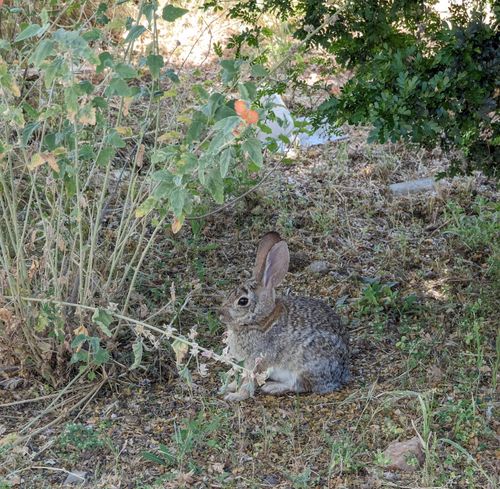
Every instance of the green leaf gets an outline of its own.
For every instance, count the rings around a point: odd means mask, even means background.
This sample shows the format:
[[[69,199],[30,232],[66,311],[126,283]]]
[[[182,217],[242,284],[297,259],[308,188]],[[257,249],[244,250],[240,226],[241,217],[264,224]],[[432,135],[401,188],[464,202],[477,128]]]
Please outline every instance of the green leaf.
[[[133,26],[132,26],[125,40],[126,44],[134,41],[142,35],[146,30],[145,26],[139,25],[135,25]]]
[[[117,130],[112,130],[107,136],[105,142],[111,146],[115,148],[124,148],[126,145],[126,143],[116,131]]]
[[[142,10],[143,15],[146,17],[149,26],[151,25],[156,8],[156,2],[151,2],[143,5]]]
[[[234,156],[234,151],[232,147],[224,149],[221,153],[219,162],[221,177],[225,178],[228,172],[230,164]]]
[[[268,71],[267,70],[263,65],[259,64],[255,64],[251,66],[251,73],[253,77],[259,78],[264,77],[268,75]]]
[[[210,143],[207,151],[213,155],[211,156],[216,156],[217,154],[234,140],[234,136],[231,134],[226,134],[222,132],[216,134]]]
[[[192,153],[183,153],[177,161],[175,171],[176,175],[183,175],[190,174],[197,168],[198,164],[198,159],[196,155]]]
[[[152,195],[156,200],[160,200],[168,197],[173,187],[172,181],[168,181],[161,181],[154,189],[152,193]]]
[[[151,452],[145,451],[146,452],[142,452],[142,456],[144,459],[159,465],[167,465],[166,461],[155,454]]]
[[[135,369],[141,364],[143,353],[143,343],[141,339],[139,339],[133,344],[132,348],[134,355],[134,361],[130,368],[130,370],[134,370]]]
[[[222,74],[222,80],[225,84],[229,84],[237,78],[239,74],[239,70],[242,63],[242,60],[222,60],[220,63],[223,71]]]
[[[110,357],[109,352],[105,349],[101,348],[100,347],[94,355],[93,360],[95,364],[99,366],[104,364],[108,362]]]
[[[27,123],[23,130],[22,135],[22,147],[26,147],[32,135],[40,126],[40,122],[37,121],[33,122]]]
[[[80,351],[73,353],[73,354],[70,360],[70,364],[74,364],[80,362],[85,362],[86,364],[88,357],[88,352],[84,350],[80,350]]]
[[[45,68],[44,77],[44,83],[46,88],[49,89],[56,78],[58,76],[68,71],[68,67],[63,57],[58,56]]]
[[[53,35],[53,39],[59,43],[61,51],[68,51],[75,56],[80,57],[95,65],[99,64],[99,58],[97,54],[93,49],[89,47],[88,42],[76,31],[68,31],[64,29],[58,29]]]
[[[151,212],[155,206],[157,202],[156,198],[151,197],[149,197],[136,209],[135,214],[135,218],[140,218],[145,216]]]
[[[186,197],[186,192],[185,188],[181,187],[175,187],[170,194],[170,205],[176,217],[179,218],[182,214]]]
[[[77,85],[73,85],[68,87],[64,91],[64,98],[65,102],[66,110],[68,114],[73,116],[77,114],[78,108],[78,89]]]
[[[173,22],[187,13],[188,13],[188,10],[183,8],[178,7],[171,5],[166,5],[163,10],[162,13],[162,18],[167,21],[169,22]]]
[[[19,42],[33,37],[44,31],[44,28],[37,24],[31,24],[18,34],[14,40],[14,42]]]
[[[200,111],[195,111],[192,117],[192,121],[186,134],[185,140],[188,145],[194,141],[199,140],[203,130],[206,126],[208,118]]]
[[[261,143],[258,139],[254,138],[250,138],[244,141],[242,145],[242,149],[247,153],[251,161],[256,164],[259,168],[262,167],[263,163],[262,147]]]
[[[36,68],[39,68],[41,64],[46,58],[51,56],[54,52],[55,41],[49,39],[45,39],[40,42],[35,50],[29,59],[30,63],[33,63]]]
[[[214,199],[218,204],[224,204],[224,187],[223,182],[219,168],[214,168],[210,173],[207,178],[205,183],[206,187]]]
[[[113,66],[113,59],[112,55],[108,52],[103,52],[99,54],[99,63],[96,67],[96,73],[98,74],[102,72],[105,68],[112,68]]]
[[[225,134],[229,134],[240,124],[242,120],[239,116],[230,116],[216,122],[213,127],[213,130],[217,132],[220,131]]]
[[[0,50],[9,50],[11,46],[10,47],[10,43],[6,40],[4,39],[0,39]]]
[[[242,83],[238,83],[238,89],[240,96],[241,99],[246,100],[250,100],[250,96],[246,86]]]
[[[40,17],[43,24],[47,24],[49,22],[49,18],[47,10],[44,8],[43,8],[40,14]]]
[[[121,96],[130,96],[130,89],[127,83],[123,78],[119,77],[114,77],[108,86],[105,91],[105,96],[114,96],[112,95]]]
[[[103,332],[103,333],[109,337],[113,336],[110,330],[109,331],[109,326],[113,319],[112,315],[108,312],[102,309],[97,309],[93,315],[92,319],[99,327]]]
[[[164,65],[164,61],[162,56],[160,55],[156,55],[152,54],[147,57],[146,63],[150,70],[152,78],[156,80],[157,79],[159,78],[160,73],[161,69]]]
[[[180,80],[178,76],[175,72],[174,70],[169,68],[165,71],[165,75],[173,82],[177,84],[180,83]]]
[[[137,71],[131,65],[123,63],[118,63],[117,65],[116,63],[114,70],[121,78],[125,79],[129,79],[137,77],[138,75]]]
[[[94,86],[92,84],[89,80],[81,80],[78,84],[79,90],[84,94],[90,95],[94,90]]]
[[[88,336],[83,334],[78,334],[80,335],[75,336],[72,341],[71,344],[71,348],[74,349],[78,348],[81,345],[88,340]]]
[[[83,39],[88,42],[96,41],[97,40],[101,38],[102,34],[101,30],[97,28],[94,28],[82,34]]]
[[[104,147],[100,152],[97,158],[96,163],[98,166],[105,167],[111,160],[114,156],[116,152],[114,148],[110,147]]]
[[[197,97],[204,100],[208,100],[209,96],[209,94],[207,90],[200,84],[196,84],[192,86],[193,93],[194,92],[195,93]]]
[[[163,149],[158,149],[152,154],[151,159],[151,163],[154,164],[161,163],[165,161],[175,155],[175,153],[173,153],[162,148]]]

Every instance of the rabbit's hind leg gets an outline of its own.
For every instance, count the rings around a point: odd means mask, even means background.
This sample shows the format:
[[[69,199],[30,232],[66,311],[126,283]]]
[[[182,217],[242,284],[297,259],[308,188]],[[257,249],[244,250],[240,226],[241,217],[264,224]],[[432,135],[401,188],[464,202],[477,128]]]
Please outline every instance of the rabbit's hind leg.
[[[268,379],[262,387],[262,391],[269,394],[280,394],[288,392],[303,392],[304,390],[300,377],[294,372],[290,370],[282,368],[273,368],[268,370]]]

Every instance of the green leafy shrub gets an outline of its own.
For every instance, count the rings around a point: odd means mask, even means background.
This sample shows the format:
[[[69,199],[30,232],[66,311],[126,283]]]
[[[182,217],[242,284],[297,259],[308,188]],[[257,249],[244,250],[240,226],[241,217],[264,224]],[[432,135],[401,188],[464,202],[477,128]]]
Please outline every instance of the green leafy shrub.
[[[158,21],[176,22],[189,11],[169,4],[160,10],[158,2],[143,2],[134,17],[112,19],[111,5],[102,3],[87,16],[81,13],[91,5],[86,1],[54,6],[53,2],[40,2],[35,12],[29,2],[2,8],[3,31],[9,35],[0,42],[0,221],[0,335],[7,340],[0,347],[1,354],[35,368],[54,386],[65,380],[69,360],[93,377],[120,352],[116,338],[130,308],[137,277],[158,236],[180,230],[187,216],[199,215],[213,203],[223,205],[228,193],[237,193],[241,182],[256,181],[253,177],[264,165],[264,145],[256,136],[257,123],[264,132],[267,108],[255,105],[259,97],[258,83],[265,80],[266,69],[250,60],[222,60],[219,86],[210,93],[205,85],[185,86],[183,75],[158,52]],[[134,359],[131,368],[136,368],[142,359],[144,326],[131,329],[133,347],[126,347]],[[86,20],[65,28],[58,27],[61,17]],[[133,49],[139,39],[145,41],[145,48],[136,53]],[[187,105],[179,93],[187,93],[196,100]],[[172,308],[178,307],[173,293]],[[183,345],[193,342],[180,340]]]
[[[339,126],[344,123],[373,126],[368,140],[382,142],[404,140],[432,148],[438,145],[450,155],[449,174],[468,173],[478,170],[497,178],[500,174],[500,134],[498,73],[500,69],[499,8],[493,1],[479,0],[450,5],[450,19],[443,21],[432,7],[435,2],[417,2],[409,0],[395,0],[386,2],[357,0],[353,1],[302,0],[293,5],[279,0],[268,0],[258,5],[254,2],[237,2],[230,14],[252,25],[253,29],[242,34],[237,41],[256,43],[263,37],[262,14],[269,11],[295,24],[295,36],[303,39],[315,28],[322,26],[309,42],[327,50],[335,61],[322,62],[325,73],[349,69],[353,75],[340,91],[334,90],[318,108],[317,121],[328,120]]]

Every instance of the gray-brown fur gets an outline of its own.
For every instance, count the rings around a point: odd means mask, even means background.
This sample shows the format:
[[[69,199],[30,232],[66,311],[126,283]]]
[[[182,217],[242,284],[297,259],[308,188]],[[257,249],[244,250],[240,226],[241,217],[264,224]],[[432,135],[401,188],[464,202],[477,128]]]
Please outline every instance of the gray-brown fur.
[[[254,369],[257,362],[259,371],[268,370],[271,374],[262,388],[265,392],[278,393],[287,391],[327,393],[339,388],[349,380],[349,356],[346,333],[343,328],[340,319],[328,305],[318,299],[299,297],[276,298],[274,288],[281,280],[288,269],[289,257],[285,241],[277,240],[277,233],[268,233],[261,242],[257,256],[253,279],[240,286],[229,295],[222,308],[222,318],[228,327],[230,353],[234,358],[244,361],[247,368]],[[226,397],[232,400],[240,400],[249,396],[239,392]],[[242,299],[248,299],[248,303],[243,305],[237,303]]]

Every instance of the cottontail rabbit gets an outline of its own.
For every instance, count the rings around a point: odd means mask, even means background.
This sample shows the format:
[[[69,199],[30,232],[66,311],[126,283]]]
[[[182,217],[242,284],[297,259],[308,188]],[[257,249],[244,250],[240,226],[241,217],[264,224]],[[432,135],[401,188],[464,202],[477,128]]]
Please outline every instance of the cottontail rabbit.
[[[255,372],[266,372],[267,378],[261,389],[266,393],[277,394],[288,392],[306,392],[327,393],[338,389],[349,380],[348,360],[349,356],[347,341],[340,319],[327,304],[317,299],[298,297],[275,298],[275,287],[280,284],[288,270],[289,262],[289,253],[287,245],[276,232],[268,232],[259,243],[252,279],[241,285],[230,294],[223,304],[221,319],[227,324],[229,352],[231,356],[239,361],[243,360],[246,368]],[[227,400],[243,400],[253,393],[253,380],[245,384],[237,391],[234,383],[228,387],[232,392],[225,396]]]

